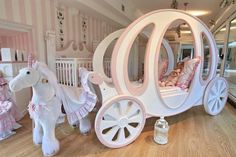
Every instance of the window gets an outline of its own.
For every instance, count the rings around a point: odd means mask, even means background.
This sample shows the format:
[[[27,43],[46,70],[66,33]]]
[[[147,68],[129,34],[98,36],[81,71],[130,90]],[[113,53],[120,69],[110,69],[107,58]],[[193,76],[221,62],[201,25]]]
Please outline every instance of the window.
[[[225,66],[225,70],[224,75],[228,81],[229,87],[229,92],[232,96],[236,97],[236,63],[236,18],[230,22],[230,26],[228,42],[228,47],[226,55]]]

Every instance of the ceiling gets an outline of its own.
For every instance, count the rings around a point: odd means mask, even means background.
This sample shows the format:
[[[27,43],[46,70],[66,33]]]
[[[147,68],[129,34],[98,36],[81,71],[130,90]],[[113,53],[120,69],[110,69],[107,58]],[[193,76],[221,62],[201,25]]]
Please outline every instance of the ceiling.
[[[223,12],[225,8],[224,9],[220,8],[220,4],[222,0],[177,0],[178,4],[178,9],[185,10],[184,3],[189,3],[187,6],[187,11],[194,10],[198,10],[207,11],[208,13],[208,14],[201,16],[198,17],[209,26],[209,22],[211,19],[216,20],[219,14]],[[172,0],[131,0],[136,7],[144,14],[151,11],[159,9],[170,9],[170,6],[172,2]]]

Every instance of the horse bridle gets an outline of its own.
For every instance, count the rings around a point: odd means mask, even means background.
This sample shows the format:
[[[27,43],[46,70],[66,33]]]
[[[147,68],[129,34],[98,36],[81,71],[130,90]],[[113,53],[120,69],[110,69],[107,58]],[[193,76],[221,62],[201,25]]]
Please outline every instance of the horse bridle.
[[[43,84],[49,83],[49,80],[45,78],[41,75],[37,81],[34,86],[38,85],[40,82]],[[54,88],[54,90],[55,94],[48,100],[47,101],[47,102],[51,101],[55,96],[56,98],[56,93]]]

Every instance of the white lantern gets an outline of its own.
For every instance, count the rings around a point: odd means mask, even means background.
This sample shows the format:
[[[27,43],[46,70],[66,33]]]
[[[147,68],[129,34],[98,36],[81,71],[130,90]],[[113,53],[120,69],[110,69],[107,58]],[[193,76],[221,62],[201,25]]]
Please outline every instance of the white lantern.
[[[154,141],[159,144],[166,144],[168,141],[168,132],[169,128],[168,123],[164,118],[165,117],[159,117],[161,118],[157,120],[154,127]]]

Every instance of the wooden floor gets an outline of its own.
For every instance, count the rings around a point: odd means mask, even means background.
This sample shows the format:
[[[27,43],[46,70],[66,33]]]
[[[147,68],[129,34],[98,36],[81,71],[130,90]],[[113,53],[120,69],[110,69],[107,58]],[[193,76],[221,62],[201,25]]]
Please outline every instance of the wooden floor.
[[[156,119],[156,118],[148,119],[144,130],[135,142],[123,148],[117,149],[109,149],[102,145],[98,140],[93,130],[91,134],[87,136],[80,135],[79,131],[71,128],[66,124],[59,126],[56,131],[57,136],[60,140],[61,148],[59,152],[56,156],[71,157],[99,157],[97,156],[107,157],[164,157],[236,157],[236,109],[231,106],[228,103],[219,116],[210,116],[204,111],[203,106],[195,107],[181,114],[167,118],[167,120],[170,124],[169,141],[167,145],[159,145],[153,142],[153,125]],[[17,130],[17,134],[5,140],[0,142],[0,157],[40,157],[42,154],[40,146],[35,146],[32,141],[31,122],[27,116],[20,122],[23,126],[21,129]]]

